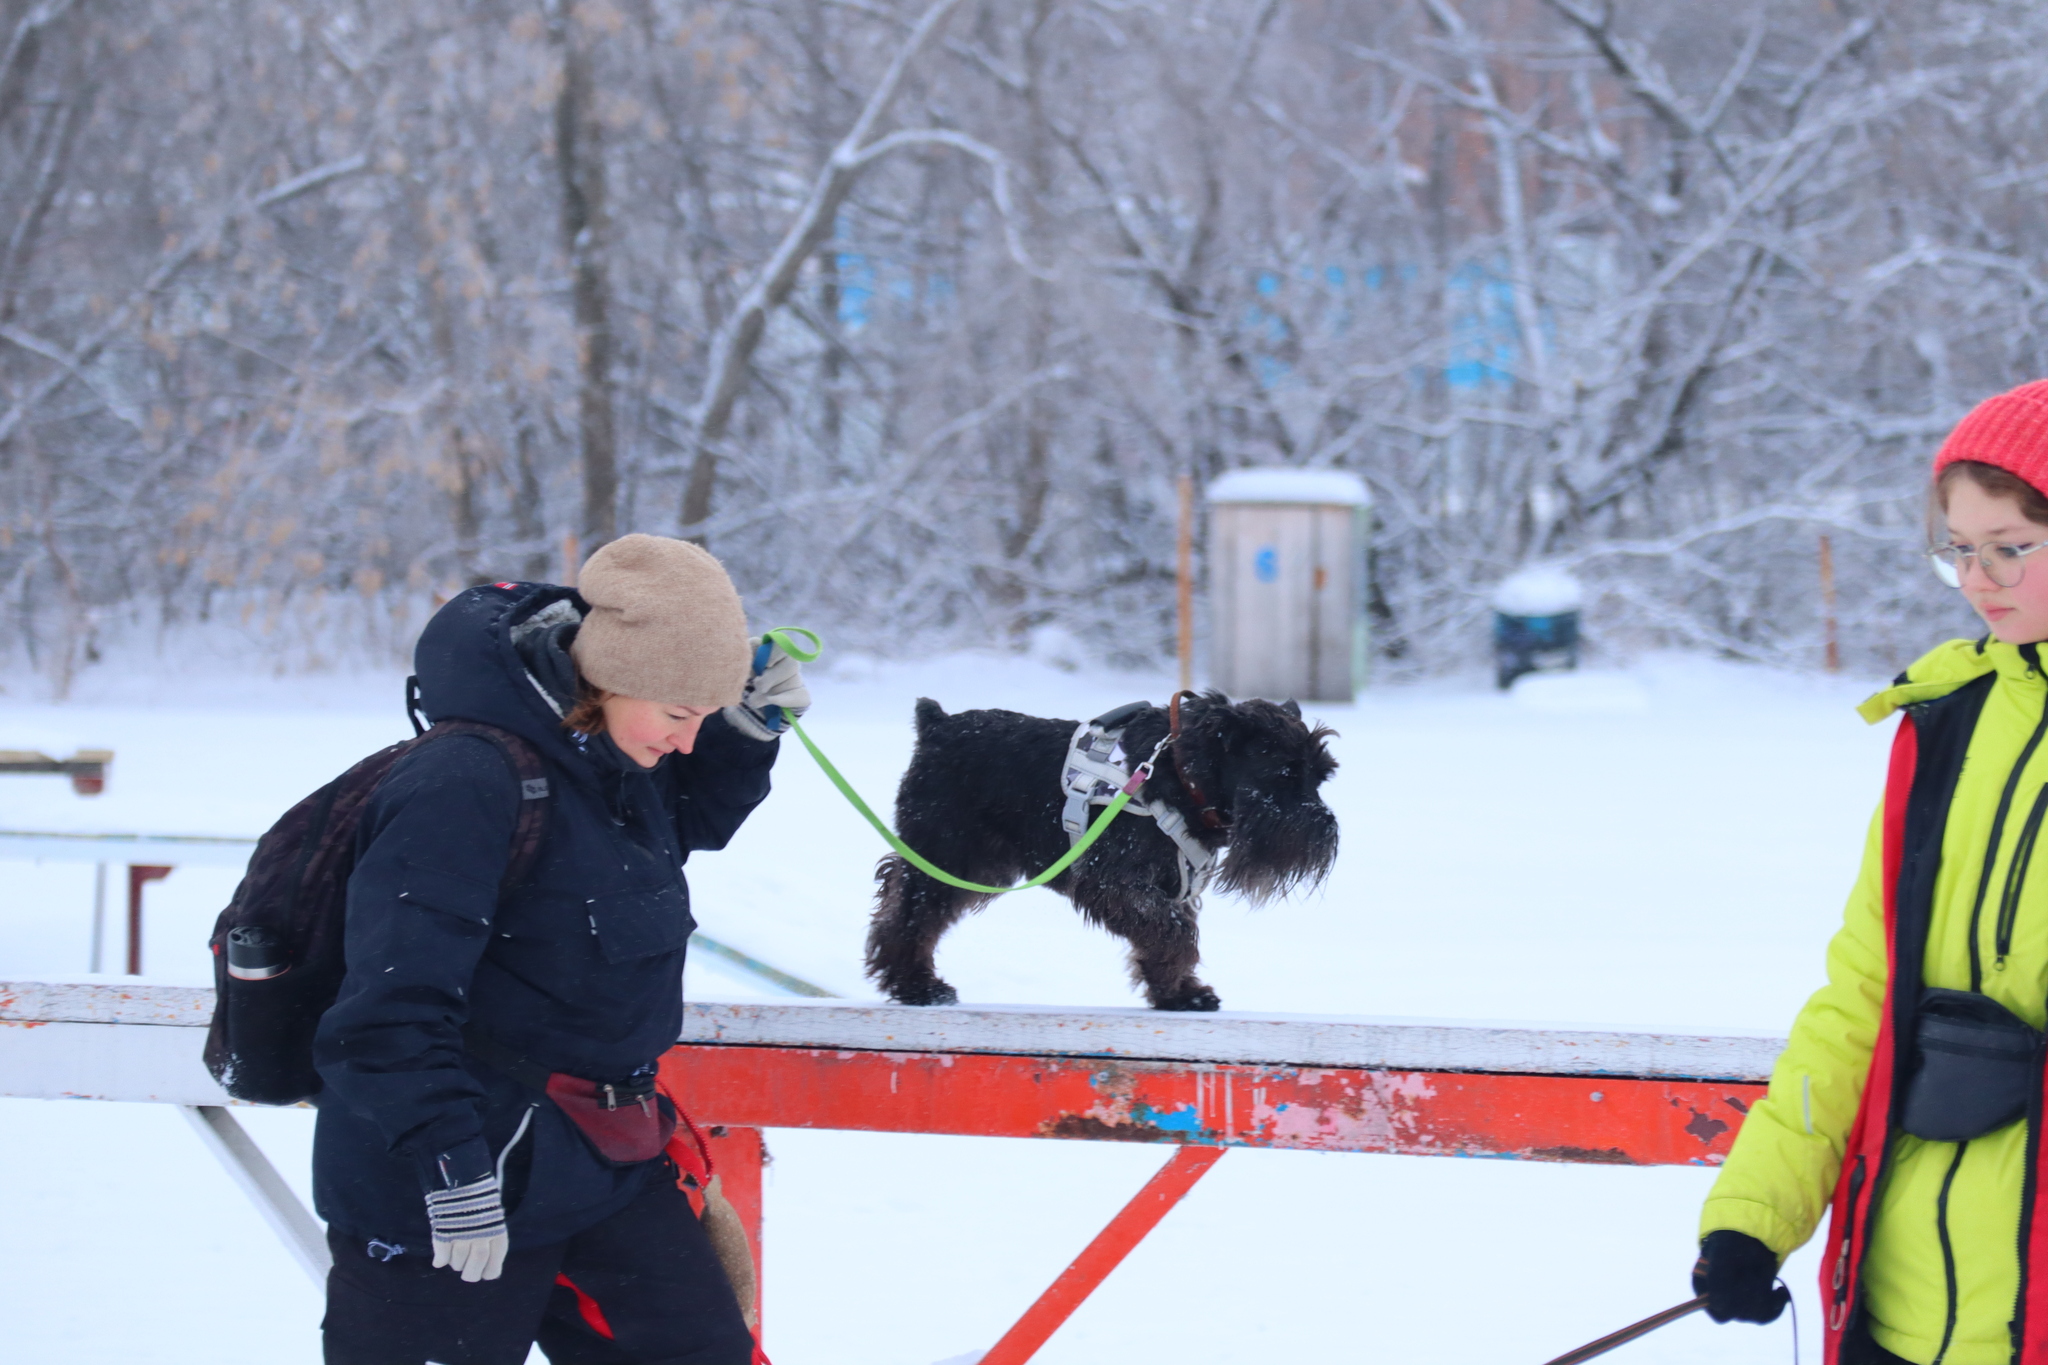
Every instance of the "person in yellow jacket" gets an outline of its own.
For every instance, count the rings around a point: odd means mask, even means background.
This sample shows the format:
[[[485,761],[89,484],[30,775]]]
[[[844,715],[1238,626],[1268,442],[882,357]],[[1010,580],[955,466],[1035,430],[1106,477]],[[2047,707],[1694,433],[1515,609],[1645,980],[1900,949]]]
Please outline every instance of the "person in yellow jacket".
[[[1842,926],[1827,951],[1828,981],[1801,1010],[1767,1091],[1748,1117],[1704,1207],[1694,1284],[1715,1320],[1773,1321],[1787,1299],[1777,1267],[1832,1213],[1821,1275],[1829,1365],[2048,1365],[2048,1168],[2040,1140],[2048,1015],[2048,854],[2033,868],[2048,809],[2048,663],[2048,425],[2048,380],[1985,401],[1951,433],[1935,459],[1934,495],[1946,533],[1928,553],[1935,571],[1975,608],[1990,633],[1938,646],[1860,709],[1871,723],[1902,711],[1885,792]]]

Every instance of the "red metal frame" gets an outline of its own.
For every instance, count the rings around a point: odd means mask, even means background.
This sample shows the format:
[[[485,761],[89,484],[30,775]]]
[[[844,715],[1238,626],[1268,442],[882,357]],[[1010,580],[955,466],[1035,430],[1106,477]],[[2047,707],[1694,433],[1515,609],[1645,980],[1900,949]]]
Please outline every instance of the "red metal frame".
[[[712,1124],[721,1172],[760,1255],[762,1128],[781,1127],[1166,1143],[1181,1148],[984,1359],[984,1365],[1022,1365],[1230,1146],[1507,1158],[1628,1165],[1721,1163],[1748,1108],[1766,1092],[1760,1083],[1587,1076],[1393,1071],[973,1053],[893,1052],[685,1043],[664,1056],[665,1078],[700,1122]]]
[[[1024,1365],[1224,1153],[1225,1148],[1184,1145],[1167,1162],[981,1360],[980,1365]]]
[[[174,870],[172,866],[132,864],[128,866],[127,943],[127,975],[138,975],[142,974],[143,888],[146,883],[167,878]]]

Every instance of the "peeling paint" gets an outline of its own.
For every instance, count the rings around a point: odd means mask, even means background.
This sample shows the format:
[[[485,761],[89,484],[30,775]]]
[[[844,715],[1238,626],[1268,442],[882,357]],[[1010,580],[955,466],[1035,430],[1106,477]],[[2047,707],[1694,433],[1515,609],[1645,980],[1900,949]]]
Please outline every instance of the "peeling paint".
[[[1527,1159],[1539,1161],[1623,1165],[1638,1165],[1637,1161],[1619,1148],[1596,1149],[1574,1146],[1557,1146],[1531,1149],[1520,1154]]]
[[[1728,1130],[1730,1125],[1694,1109],[1692,1119],[1684,1125],[1684,1131],[1698,1139],[1703,1144],[1708,1144]]]
[[[1175,1140],[1156,1127],[1125,1122],[1112,1122],[1093,1114],[1069,1114],[1041,1127],[1041,1135],[1054,1138],[1105,1141],[1138,1142],[1158,1142]]]
[[[1131,1118],[1132,1122],[1153,1127],[1163,1132],[1200,1133],[1203,1129],[1199,1114],[1194,1106],[1186,1106],[1167,1112],[1157,1111],[1141,1103],[1133,1107]]]

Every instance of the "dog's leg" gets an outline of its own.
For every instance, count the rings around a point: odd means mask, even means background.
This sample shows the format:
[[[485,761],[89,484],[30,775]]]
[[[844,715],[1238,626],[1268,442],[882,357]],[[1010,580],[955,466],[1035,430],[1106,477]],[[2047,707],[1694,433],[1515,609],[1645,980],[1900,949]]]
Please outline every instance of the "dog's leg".
[[[896,1003],[924,1006],[957,1004],[958,993],[935,972],[935,950],[944,933],[983,898],[944,886],[892,854],[882,859],[877,868],[877,906],[871,921],[866,950],[866,973]]]
[[[1086,918],[1128,941],[1130,974],[1154,1009],[1184,1011],[1215,1011],[1221,1006],[1217,994],[1195,974],[1200,958],[1196,910],[1140,878],[1077,879],[1069,894]]]

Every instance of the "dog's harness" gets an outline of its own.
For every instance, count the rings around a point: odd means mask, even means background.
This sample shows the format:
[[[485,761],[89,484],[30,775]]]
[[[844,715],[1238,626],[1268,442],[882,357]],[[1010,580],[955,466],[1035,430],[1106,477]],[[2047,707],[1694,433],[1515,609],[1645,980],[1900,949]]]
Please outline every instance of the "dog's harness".
[[[1076,727],[1062,770],[1062,787],[1066,797],[1061,819],[1072,846],[1087,831],[1090,807],[1106,805],[1136,777],[1140,781],[1150,777],[1154,765],[1162,754],[1168,754],[1178,731],[1177,723],[1134,771],[1127,770],[1121,735],[1129,721],[1150,706],[1144,702],[1133,702]],[[1197,903],[1213,876],[1217,855],[1194,836],[1183,813],[1169,802],[1134,798],[1125,809],[1151,818],[1176,846],[1181,883],[1177,901],[1191,905]]]

